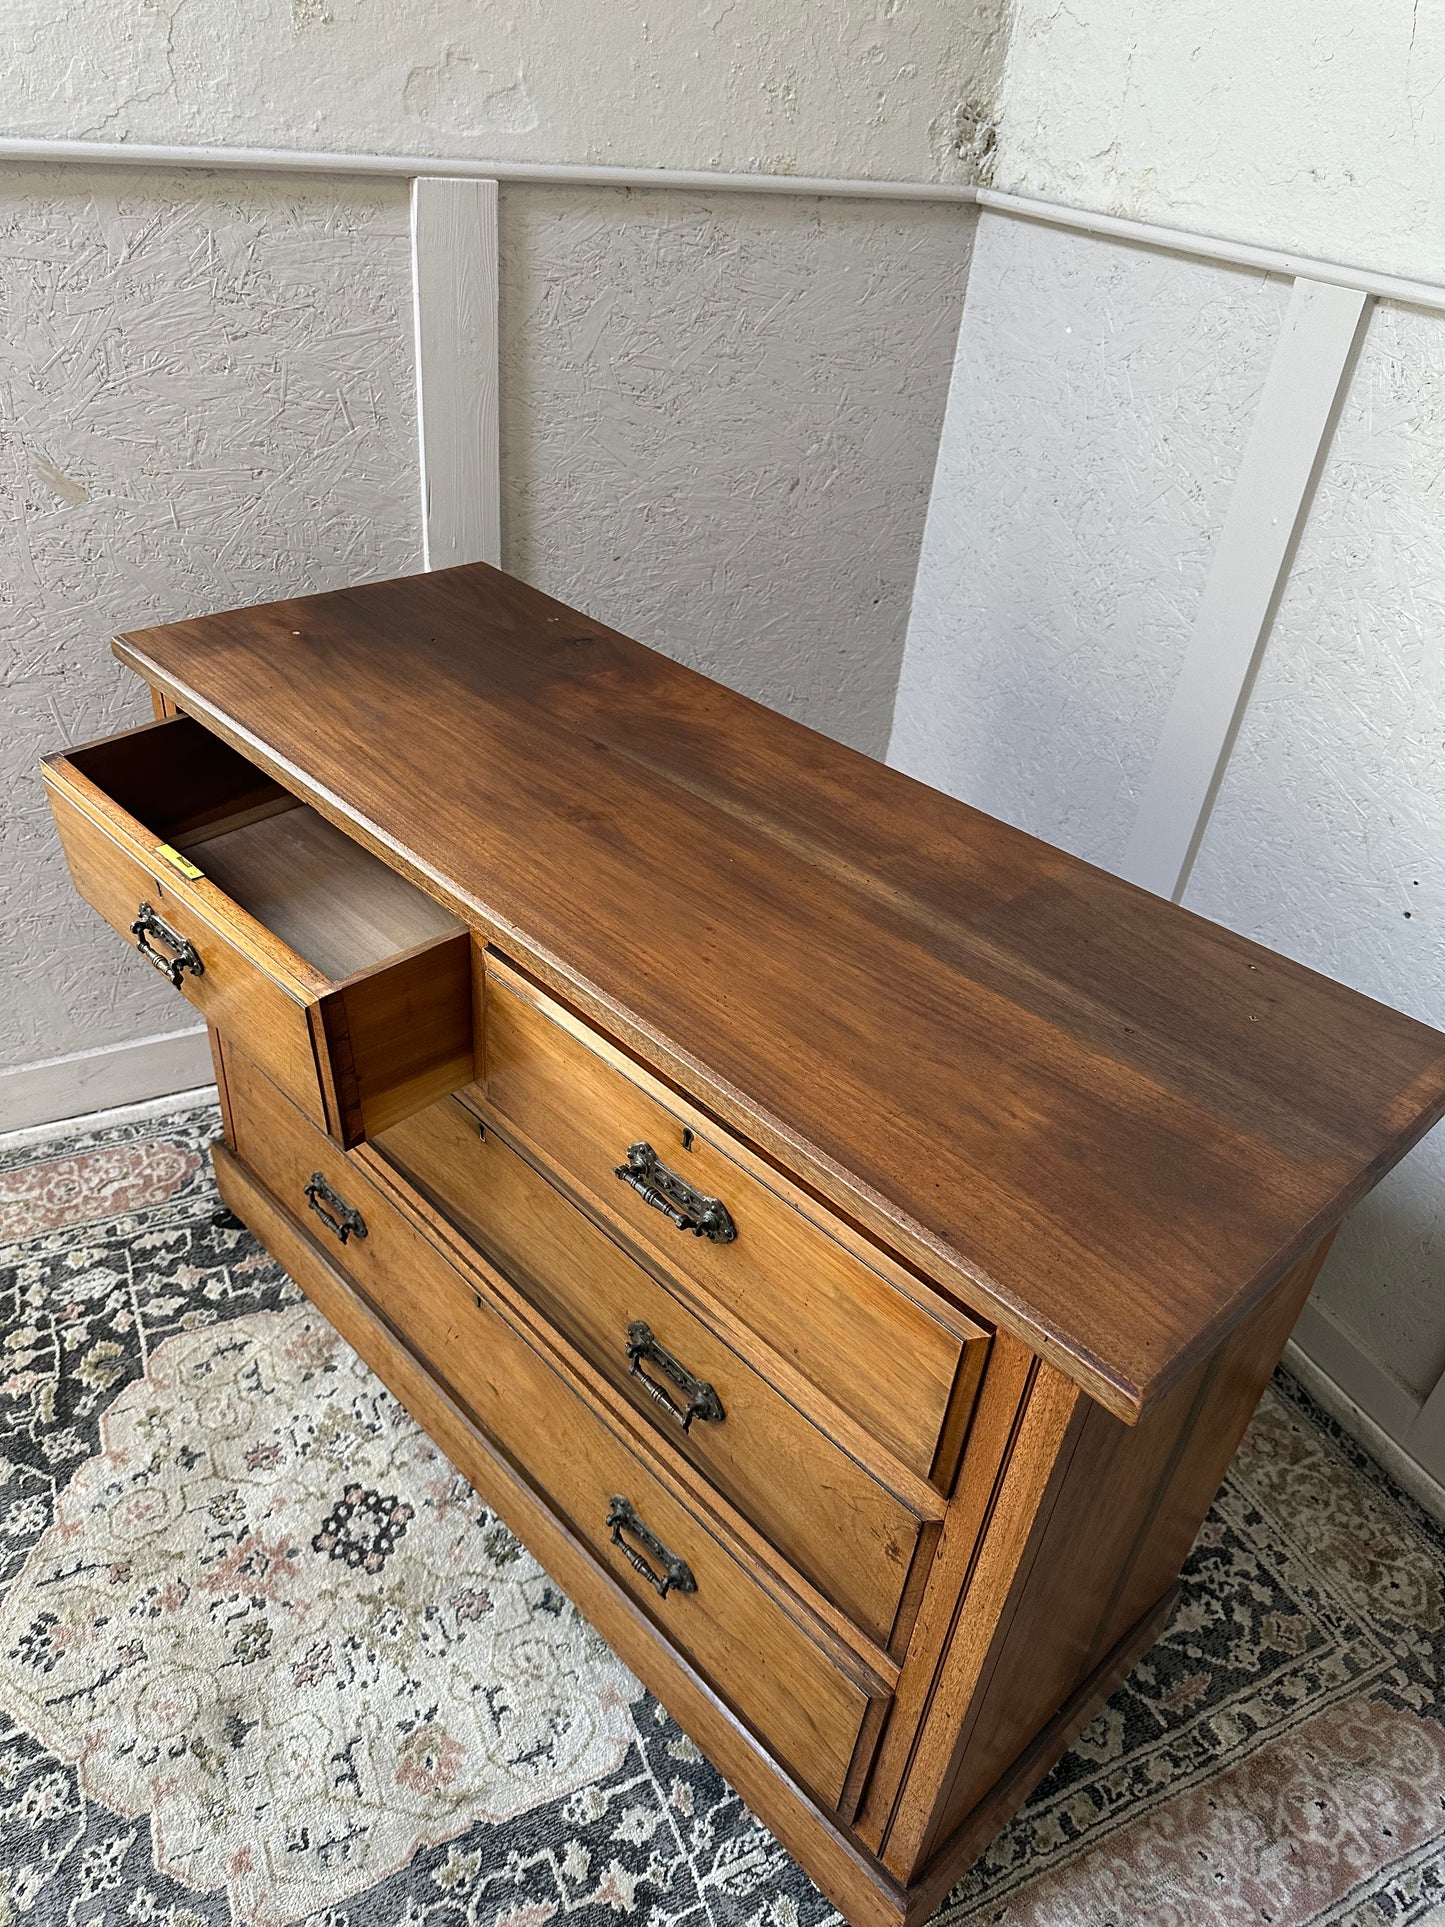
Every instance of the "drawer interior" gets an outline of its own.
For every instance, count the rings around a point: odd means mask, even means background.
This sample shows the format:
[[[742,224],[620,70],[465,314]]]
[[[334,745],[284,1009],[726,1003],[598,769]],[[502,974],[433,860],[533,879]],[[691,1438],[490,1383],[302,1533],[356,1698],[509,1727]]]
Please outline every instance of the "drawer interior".
[[[182,715],[44,759],[44,777],[67,861],[79,893],[218,1031],[245,1037],[267,1074],[339,1144],[350,1147],[461,1086],[474,1074],[471,935],[463,922],[200,724]]]
[[[264,815],[246,812],[167,839],[233,899],[325,975],[338,981],[375,966],[394,954],[461,928],[442,908],[303,803],[282,792],[285,799]]]
[[[72,752],[70,762],[131,815],[203,872],[212,883],[324,976],[337,982],[374,968],[396,954],[458,931],[463,926],[430,898],[189,717],[179,717],[157,729],[141,730]]]

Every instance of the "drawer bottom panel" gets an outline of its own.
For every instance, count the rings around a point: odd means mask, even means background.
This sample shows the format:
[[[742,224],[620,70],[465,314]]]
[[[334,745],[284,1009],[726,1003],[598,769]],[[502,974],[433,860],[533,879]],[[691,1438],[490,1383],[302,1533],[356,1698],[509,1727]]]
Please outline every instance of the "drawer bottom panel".
[[[700,1669],[776,1756],[829,1808],[839,1809],[879,1728],[886,1691],[822,1629],[806,1626],[749,1569],[745,1547],[735,1548],[611,1427],[565,1372],[565,1352],[547,1357],[513,1322],[481,1271],[467,1279],[439,1254],[376,1187],[237,1053],[226,1051],[227,1083],[238,1150],[252,1174],[335,1266],[340,1266],[434,1376],[448,1386],[475,1421],[649,1615],[663,1636]],[[348,1211],[361,1220],[343,1244],[327,1237],[325,1221],[347,1222]],[[314,1226],[308,1212],[308,1190],[323,1184]]]

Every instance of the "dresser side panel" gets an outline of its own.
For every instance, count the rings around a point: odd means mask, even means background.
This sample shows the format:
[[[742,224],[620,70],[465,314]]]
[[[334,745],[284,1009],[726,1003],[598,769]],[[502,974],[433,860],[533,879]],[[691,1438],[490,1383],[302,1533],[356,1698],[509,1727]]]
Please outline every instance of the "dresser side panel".
[[[1095,1665],[1174,1582],[1243,1437],[1291,1331],[1323,1265],[1333,1234],[1283,1280],[1276,1292],[1221,1346],[1203,1406],[1160,1492],[1137,1547],[1117,1577],[1115,1596],[1097,1631],[1089,1659]]]
[[[1137,1426],[1127,1427],[1097,1404],[1091,1407],[1012,1617],[1001,1625],[971,1702],[955,1730],[952,1760],[937,1781],[937,1803],[910,1864],[904,1865],[891,1845],[885,1856],[901,1877],[916,1881],[942,1853],[959,1852],[958,1872],[967,1864],[968,1821],[1027,1751],[1114,1652],[1131,1646],[1137,1629],[1169,1594],[1325,1254],[1323,1247],[1294,1269],[1259,1310]],[[1018,1782],[1016,1806],[1033,1784]]]

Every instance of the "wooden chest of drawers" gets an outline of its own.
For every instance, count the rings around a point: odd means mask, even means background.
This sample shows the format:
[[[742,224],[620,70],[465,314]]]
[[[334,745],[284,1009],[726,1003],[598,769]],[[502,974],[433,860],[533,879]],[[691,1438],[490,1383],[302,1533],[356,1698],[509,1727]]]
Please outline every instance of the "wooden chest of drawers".
[[[1445,1111],[1445,1038],[794,726],[481,565],[152,630],[115,644],[156,693],[157,724],[48,759],[45,774],[77,888],[210,1024],[227,1127],[215,1156],[222,1192],[858,1927],[923,1919],[1165,1624],[1178,1569],[1343,1214]]]

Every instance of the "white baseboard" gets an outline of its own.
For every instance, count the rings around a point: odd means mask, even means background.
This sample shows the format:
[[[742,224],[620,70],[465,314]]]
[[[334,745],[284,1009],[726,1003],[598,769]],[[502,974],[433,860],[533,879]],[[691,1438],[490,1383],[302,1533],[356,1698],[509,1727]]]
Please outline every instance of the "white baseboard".
[[[1318,1404],[1364,1447],[1388,1475],[1436,1519],[1445,1525],[1445,1486],[1369,1415],[1292,1337],[1285,1347],[1283,1364]]]
[[[97,1131],[118,1125],[174,1120],[193,1110],[218,1107],[219,1095],[213,1083],[187,1091],[172,1093],[128,1105],[113,1107],[71,1118],[0,1133],[0,1153],[43,1148],[48,1145],[62,1145],[79,1134]]]
[[[212,1085],[215,1076],[205,1029],[187,1030],[72,1054],[0,1071],[0,1131],[9,1132],[51,1124]]]
[[[1385,1368],[1344,1324],[1311,1299],[1303,1308],[1291,1337],[1299,1352],[1328,1377],[1353,1406],[1366,1414],[1380,1431],[1398,1442],[1403,1441],[1414,1425],[1421,1409],[1421,1398]]]

